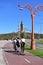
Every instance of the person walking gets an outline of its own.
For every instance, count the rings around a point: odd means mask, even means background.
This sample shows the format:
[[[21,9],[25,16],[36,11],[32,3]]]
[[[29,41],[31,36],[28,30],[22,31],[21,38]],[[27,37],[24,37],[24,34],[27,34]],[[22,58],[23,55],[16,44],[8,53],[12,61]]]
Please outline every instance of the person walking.
[[[13,47],[15,51],[17,50],[16,46],[16,42],[17,42],[15,38],[13,41]]]
[[[19,52],[20,46],[20,38],[19,37],[16,39],[17,43],[16,41],[17,52]]]
[[[25,53],[24,52],[25,45],[25,41],[24,37],[22,37],[21,42],[21,54]]]

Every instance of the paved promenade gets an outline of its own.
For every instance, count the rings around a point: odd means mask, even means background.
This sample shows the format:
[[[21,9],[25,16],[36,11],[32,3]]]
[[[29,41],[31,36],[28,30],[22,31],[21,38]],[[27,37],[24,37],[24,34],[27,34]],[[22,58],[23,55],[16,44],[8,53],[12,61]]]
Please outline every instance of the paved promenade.
[[[25,51],[26,52],[22,55],[20,55],[16,52],[14,52],[13,45],[10,43],[7,44],[3,47],[4,51],[4,53],[3,53],[6,64],[7,65],[43,65],[43,59],[33,55],[34,54],[31,54]]]
[[[6,65],[6,63],[3,56],[3,51],[4,53],[3,49],[2,49],[5,44],[6,44],[5,41],[0,41],[0,65]]]
[[[6,65],[6,63],[3,57],[3,51],[4,50],[0,49],[0,65]]]
[[[14,52],[13,46],[10,41],[0,41],[0,65],[43,65],[43,59],[32,54],[25,51],[23,55],[21,55],[16,52]]]

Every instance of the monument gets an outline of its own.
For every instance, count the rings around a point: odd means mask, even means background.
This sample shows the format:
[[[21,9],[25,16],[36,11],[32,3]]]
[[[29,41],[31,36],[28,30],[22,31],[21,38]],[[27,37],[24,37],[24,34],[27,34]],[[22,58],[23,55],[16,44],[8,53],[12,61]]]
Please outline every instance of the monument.
[[[20,32],[24,32],[24,25],[23,21],[21,21],[20,28]]]

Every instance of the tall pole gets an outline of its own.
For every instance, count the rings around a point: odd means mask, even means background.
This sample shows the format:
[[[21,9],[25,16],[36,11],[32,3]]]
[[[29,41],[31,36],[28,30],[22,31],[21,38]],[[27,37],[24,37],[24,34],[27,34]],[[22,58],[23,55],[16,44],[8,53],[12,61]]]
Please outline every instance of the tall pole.
[[[32,28],[31,39],[31,49],[34,50],[36,49],[35,45],[34,36],[34,14],[31,14],[32,22]]]
[[[36,6],[38,7],[33,8],[28,4],[26,4],[23,6],[18,5],[19,9],[21,10],[25,8],[28,8],[29,9],[31,13],[32,23],[32,29],[31,40],[31,49],[34,50],[36,49],[35,45],[34,36],[34,16],[38,11],[42,11],[43,10],[43,6],[41,5]]]

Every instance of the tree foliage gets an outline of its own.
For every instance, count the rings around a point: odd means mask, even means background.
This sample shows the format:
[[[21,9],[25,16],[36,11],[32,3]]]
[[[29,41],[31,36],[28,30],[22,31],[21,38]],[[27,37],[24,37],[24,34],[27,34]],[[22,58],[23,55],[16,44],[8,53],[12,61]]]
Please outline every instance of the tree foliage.
[[[25,37],[25,32],[21,32],[20,35],[21,39],[23,37]]]

